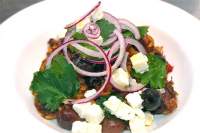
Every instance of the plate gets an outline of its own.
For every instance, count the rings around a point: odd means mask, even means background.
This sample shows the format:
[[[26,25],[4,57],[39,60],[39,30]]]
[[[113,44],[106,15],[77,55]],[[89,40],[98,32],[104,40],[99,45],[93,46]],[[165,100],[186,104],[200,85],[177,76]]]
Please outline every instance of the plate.
[[[66,24],[75,20],[86,12],[94,5],[98,2],[96,0],[90,1],[72,0],[74,1],[59,0],[61,1],[47,1],[41,2],[25,9],[16,14],[3,23],[0,27],[0,39],[1,47],[0,54],[1,64],[0,68],[1,76],[1,92],[0,97],[1,113],[0,111],[2,125],[5,125],[0,129],[5,132],[11,132],[16,131],[33,133],[36,132],[46,132],[50,133],[63,132],[68,132],[55,125],[55,121],[47,121],[41,118],[33,106],[33,98],[28,90],[33,72],[38,70],[40,64],[45,55],[48,39],[52,37],[56,37],[57,34]],[[177,90],[179,94],[179,108],[172,114],[166,117],[160,116],[156,119],[156,123],[153,128],[155,133],[174,132],[183,132],[190,129],[196,130],[198,129],[196,116],[199,111],[198,102],[200,99],[198,96],[199,90],[198,79],[200,63],[199,58],[200,56],[198,48],[199,48],[200,23],[197,19],[185,12],[175,7],[164,2],[155,0],[147,1],[142,0],[138,1],[130,0],[125,1],[102,0],[102,5],[103,9],[120,18],[125,18],[130,20],[137,25],[150,25],[150,34],[154,37],[156,44],[164,46],[166,59],[175,66],[173,76]],[[192,124],[187,124],[191,121]]]

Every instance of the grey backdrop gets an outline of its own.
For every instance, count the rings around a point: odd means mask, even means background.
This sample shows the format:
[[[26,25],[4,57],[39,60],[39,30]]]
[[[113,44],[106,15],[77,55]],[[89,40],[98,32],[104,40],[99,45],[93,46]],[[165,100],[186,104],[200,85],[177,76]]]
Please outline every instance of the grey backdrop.
[[[40,1],[43,1],[41,0],[0,0],[0,23],[7,19],[7,18],[15,13],[20,10],[24,8]],[[185,10],[195,16],[199,18],[200,18],[200,0],[164,0],[177,6]]]

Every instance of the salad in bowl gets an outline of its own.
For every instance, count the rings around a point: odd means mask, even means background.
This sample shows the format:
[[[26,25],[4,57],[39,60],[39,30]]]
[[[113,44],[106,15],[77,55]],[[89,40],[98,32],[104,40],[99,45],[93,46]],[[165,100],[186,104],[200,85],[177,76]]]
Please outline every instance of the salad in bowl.
[[[137,26],[126,19],[118,18],[107,12],[101,10],[101,1],[85,15],[76,21],[67,25],[57,37],[51,38],[48,42],[47,56],[42,62],[39,71],[35,72],[30,87],[30,89],[34,97],[34,103],[36,108],[43,118],[50,120],[56,119],[59,126],[74,133],[121,133],[129,129],[131,133],[139,133],[147,132],[147,129],[153,125],[154,121],[154,115],[161,114],[167,115],[173,112],[177,107],[177,94],[173,86],[173,80],[166,77],[173,71],[173,67],[166,59],[163,52],[163,47],[154,45],[154,39],[148,33],[148,26]]]

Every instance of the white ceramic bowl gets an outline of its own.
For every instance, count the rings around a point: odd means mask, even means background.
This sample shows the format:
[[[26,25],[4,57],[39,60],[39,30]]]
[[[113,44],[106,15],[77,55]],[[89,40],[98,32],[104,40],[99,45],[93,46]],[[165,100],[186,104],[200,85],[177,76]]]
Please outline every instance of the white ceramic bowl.
[[[11,58],[14,62],[10,62],[8,68],[11,66],[15,68],[10,71],[14,72],[15,82],[15,86],[12,86],[17,90],[17,94],[23,99],[14,101],[12,101],[21,106],[21,113],[27,109],[33,116],[29,118],[27,113],[27,124],[31,124],[31,120],[34,121],[34,117],[38,120],[61,132],[65,132],[67,131],[58,127],[55,121],[47,121],[40,117],[33,104],[33,97],[29,89],[30,83],[33,77],[33,73],[38,70],[42,60],[44,59],[47,48],[47,42],[49,38],[56,37],[57,32],[61,31],[65,24],[73,21],[83,14],[94,5],[97,1],[90,1],[89,3],[85,3],[85,1],[76,0],[68,2],[63,0],[58,2],[52,1],[46,1],[35,5],[22,11],[3,24],[2,29],[2,33],[3,42],[9,41],[7,46],[13,54]],[[169,124],[183,109],[189,98],[194,87],[194,70],[196,73],[194,58],[192,60],[190,56],[195,57],[195,53],[187,52],[191,50],[189,45],[194,46],[195,40],[194,42],[187,39],[188,35],[178,23],[187,18],[189,23],[185,22],[185,26],[192,24],[199,26],[199,22],[188,14],[174,7],[159,1],[145,1],[129,1],[125,2],[112,0],[114,1],[103,1],[102,4],[103,9],[120,18],[125,18],[131,21],[137,25],[150,25],[150,30],[149,34],[152,35],[157,45],[162,45],[164,48],[164,53],[168,61],[174,66],[174,70],[172,74],[175,87],[178,93],[178,109],[172,114],[165,116],[156,116],[155,124],[153,127],[154,131],[160,132],[164,132],[170,129],[166,128],[168,127],[172,130],[173,126]],[[42,131],[42,125],[37,131]],[[5,83],[9,82],[9,77],[5,82]],[[55,130],[49,130],[49,132],[55,132]],[[190,35],[188,39],[193,39]],[[9,36],[13,38],[9,40]],[[175,18],[179,16],[179,19]],[[170,126],[163,126],[168,125]]]

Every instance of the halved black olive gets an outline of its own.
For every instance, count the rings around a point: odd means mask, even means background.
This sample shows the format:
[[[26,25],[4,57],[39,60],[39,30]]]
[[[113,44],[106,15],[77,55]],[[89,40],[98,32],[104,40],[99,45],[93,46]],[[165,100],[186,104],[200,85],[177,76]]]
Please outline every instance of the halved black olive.
[[[85,78],[85,82],[89,88],[96,88],[100,86],[101,86],[104,81],[104,78],[102,77],[85,77],[84,80]]]
[[[143,91],[142,95],[141,95],[143,100],[144,100],[142,104],[144,108],[144,110],[149,111],[154,111],[160,107],[162,102],[162,99],[158,91],[154,89],[145,89],[147,90]]]

